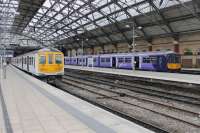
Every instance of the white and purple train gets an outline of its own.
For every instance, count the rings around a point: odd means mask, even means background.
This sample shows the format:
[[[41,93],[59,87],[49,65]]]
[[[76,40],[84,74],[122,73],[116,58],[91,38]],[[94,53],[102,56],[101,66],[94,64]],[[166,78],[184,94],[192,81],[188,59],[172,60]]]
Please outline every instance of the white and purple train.
[[[141,70],[160,71],[179,71],[181,68],[181,58],[179,54],[175,53],[172,51],[166,51],[162,52],[147,52],[127,53],[108,54],[92,55],[88,55],[72,57],[65,57],[65,65],[75,65],[92,67],[99,67],[121,69],[134,69]]]

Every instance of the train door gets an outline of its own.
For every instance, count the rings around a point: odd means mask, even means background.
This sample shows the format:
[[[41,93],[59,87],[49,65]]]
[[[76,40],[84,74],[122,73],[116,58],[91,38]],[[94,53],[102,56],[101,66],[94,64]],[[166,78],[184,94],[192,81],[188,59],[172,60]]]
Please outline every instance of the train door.
[[[115,68],[116,66],[116,57],[112,57],[112,68]]]
[[[85,58],[85,66],[89,65],[88,64],[88,58]]]
[[[22,62],[21,60],[22,64],[22,68],[23,70],[24,59],[22,56]]]
[[[139,68],[139,56],[135,56],[134,59],[134,65],[136,70],[140,69]]]
[[[27,71],[29,71],[29,62],[30,60],[28,55],[27,58],[27,63],[26,61],[27,65]]]
[[[158,68],[157,66],[158,71],[165,71],[166,67],[166,61],[165,57],[161,55],[162,56],[158,56],[157,59],[158,65],[157,63]]]

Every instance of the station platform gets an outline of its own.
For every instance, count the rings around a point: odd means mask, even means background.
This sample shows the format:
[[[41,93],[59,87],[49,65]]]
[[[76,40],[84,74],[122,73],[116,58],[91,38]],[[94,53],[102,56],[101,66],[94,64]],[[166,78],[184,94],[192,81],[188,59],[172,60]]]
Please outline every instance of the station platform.
[[[151,133],[153,132],[145,128],[102,109],[91,104],[67,93],[54,87],[31,76],[12,66],[8,66],[7,69],[6,80],[1,76],[0,101],[0,133],[95,133],[93,132],[102,133],[116,133],[114,132],[123,133]]]
[[[177,73],[160,72],[148,71],[131,70],[121,69],[103,68],[96,67],[78,66],[69,65],[65,65],[65,68],[69,69],[73,69],[87,71],[97,72],[104,73],[120,75],[129,76],[145,78],[161,80],[177,82],[193,84],[195,84],[199,85],[200,83],[200,75],[185,74]]]
[[[199,71],[200,73],[200,68],[182,68],[182,70],[191,71]]]

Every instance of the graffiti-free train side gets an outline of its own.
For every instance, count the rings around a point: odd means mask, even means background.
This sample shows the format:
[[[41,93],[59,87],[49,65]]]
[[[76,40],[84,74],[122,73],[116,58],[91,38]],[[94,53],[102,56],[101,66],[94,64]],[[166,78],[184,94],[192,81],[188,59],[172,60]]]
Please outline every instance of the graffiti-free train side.
[[[60,51],[54,48],[44,48],[39,50],[38,50],[24,54],[19,56],[13,57],[11,62],[12,64],[13,65],[29,73],[41,78],[49,80],[52,80],[60,78],[64,75],[64,54]]]
[[[65,65],[75,65],[99,67],[109,68],[120,69],[133,69],[140,70],[159,71],[168,72],[168,71],[172,72],[176,72],[181,70],[181,56],[178,54],[172,51],[166,51],[160,52],[162,51],[158,52],[147,52],[127,53],[118,53],[108,54],[92,55],[88,55],[72,57],[65,57]]]

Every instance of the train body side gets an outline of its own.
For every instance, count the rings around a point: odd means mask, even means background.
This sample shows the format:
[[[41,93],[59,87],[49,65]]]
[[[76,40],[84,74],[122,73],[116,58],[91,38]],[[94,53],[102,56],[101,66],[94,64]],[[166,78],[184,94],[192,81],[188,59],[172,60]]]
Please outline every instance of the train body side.
[[[134,69],[141,70],[160,71],[164,71],[162,72],[169,71],[177,71],[181,69],[181,67],[180,56],[177,54],[171,51],[166,51],[168,52],[150,52],[134,53],[106,54],[96,55],[84,56],[85,61],[83,66],[108,68],[125,69]],[[77,65],[81,65],[82,62],[80,62],[82,57],[75,57],[77,58],[77,62],[75,63],[71,63],[69,64]],[[71,58],[72,61],[74,57],[69,57],[67,58]],[[67,65],[70,63],[66,64]]]
[[[41,50],[34,52],[27,53],[27,54],[15,57],[12,60],[12,64],[21,69],[34,75],[41,77],[48,77],[52,76],[53,77],[60,76],[64,75],[64,56],[62,52],[58,51],[49,51],[45,49],[46,50]]]

